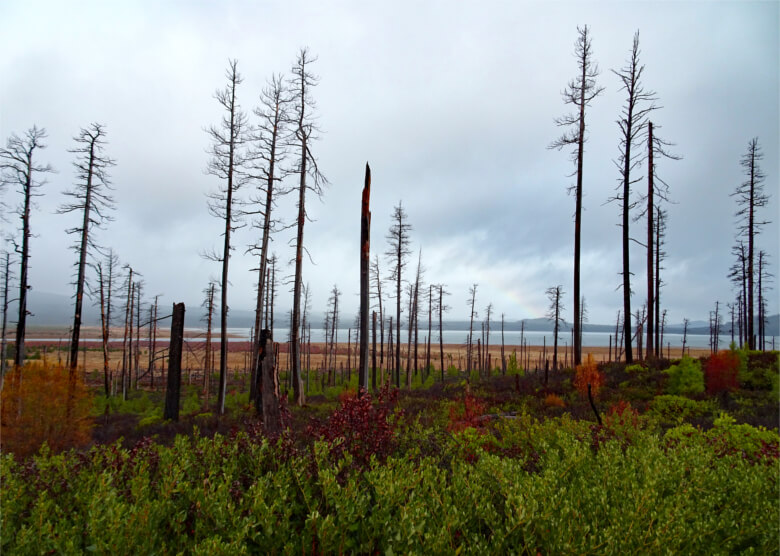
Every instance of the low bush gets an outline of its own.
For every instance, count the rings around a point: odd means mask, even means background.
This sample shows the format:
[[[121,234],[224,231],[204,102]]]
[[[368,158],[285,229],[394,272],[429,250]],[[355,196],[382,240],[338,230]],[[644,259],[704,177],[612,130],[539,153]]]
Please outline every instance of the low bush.
[[[711,395],[723,392],[733,391],[737,389],[738,385],[738,376],[740,368],[740,358],[736,352],[732,350],[723,350],[711,355],[706,361],[704,367],[704,373],[706,389],[707,393]]]
[[[374,458],[362,472],[343,473],[355,463],[347,450],[341,459],[333,459],[328,441],[316,442],[311,453],[289,453],[266,439],[237,436],[192,439],[180,437],[168,448],[145,441],[129,451],[115,445],[99,446],[83,454],[52,455],[45,451],[27,464],[6,455],[0,456],[0,480],[3,484],[2,553],[240,554],[251,553],[557,554],[574,553],[643,554],[668,553],[777,553],[780,512],[777,502],[777,433],[720,422],[709,433],[687,426],[672,430],[663,438],[638,428],[624,436],[610,435],[608,426],[600,429],[596,451],[591,444],[593,425],[564,418],[536,422],[528,416],[518,416],[481,435],[470,429],[454,434],[437,455],[410,458],[406,453],[390,454],[382,464]],[[452,457],[465,446],[474,451],[473,461]],[[741,446],[743,434],[751,435],[750,446]]]
[[[697,401],[686,397],[675,395],[662,395],[654,398],[650,404],[649,409],[650,413],[656,416],[662,424],[669,425],[679,425],[687,421],[696,420],[712,415],[716,408],[715,404],[710,401]]]
[[[681,360],[678,364],[671,366],[663,372],[669,377],[666,386],[667,393],[674,395],[686,395],[699,394],[704,392],[704,376],[702,371],[700,362],[692,359],[686,355]]]
[[[28,361],[23,367],[11,370],[6,376],[0,400],[2,425],[0,429],[0,448],[4,452],[11,452],[20,457],[26,457],[36,452],[44,442],[54,453],[73,447],[82,446],[90,440],[90,432],[92,427],[90,394],[79,373],[72,373],[61,366]]]
[[[597,396],[604,382],[604,375],[598,370],[598,366],[592,355],[588,354],[584,363],[577,366],[575,372],[574,385],[578,392],[583,396],[587,396],[588,384],[591,388],[591,393],[593,397]]]

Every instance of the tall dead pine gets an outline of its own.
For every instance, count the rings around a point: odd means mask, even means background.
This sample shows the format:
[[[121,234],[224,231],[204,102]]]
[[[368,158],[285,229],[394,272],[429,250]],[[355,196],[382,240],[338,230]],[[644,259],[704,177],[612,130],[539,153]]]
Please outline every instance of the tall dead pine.
[[[574,272],[573,281],[574,311],[573,319],[574,331],[574,365],[581,364],[581,335],[579,330],[580,273],[583,174],[584,145],[586,138],[585,110],[589,103],[605,89],[596,85],[596,78],[599,74],[598,66],[592,61],[591,43],[587,25],[582,28],[577,28],[578,36],[575,46],[575,56],[578,66],[578,75],[567,86],[562,95],[565,103],[576,106],[576,112],[555,120],[556,125],[568,128],[561,137],[551,144],[550,148],[560,149],[566,146],[573,146],[571,157],[576,166],[576,184],[573,188],[575,196]]]

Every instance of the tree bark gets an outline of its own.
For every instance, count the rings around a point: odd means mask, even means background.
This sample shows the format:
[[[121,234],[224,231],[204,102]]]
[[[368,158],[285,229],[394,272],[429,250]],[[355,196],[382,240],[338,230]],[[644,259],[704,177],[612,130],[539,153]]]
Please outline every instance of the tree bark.
[[[171,334],[169,352],[169,361],[164,413],[164,419],[169,420],[178,421],[179,417],[179,409],[181,378],[181,365],[185,308],[184,302],[173,305],[173,313],[171,327]]]
[[[654,201],[653,197],[654,193],[653,132],[653,122],[648,122],[648,178],[647,201],[647,287],[647,311],[646,358],[651,358],[654,354],[654,345],[653,325],[655,321],[654,316],[654,289],[655,285],[654,278]]]
[[[369,289],[370,228],[371,214],[369,209],[370,201],[371,175],[369,164],[366,162],[364,187],[362,192],[361,213],[361,239],[360,262],[360,335],[358,372],[359,380],[359,395],[368,390],[368,353],[369,349],[368,326]]]
[[[271,435],[278,435],[281,431],[281,416],[279,404],[280,394],[278,375],[275,363],[275,353],[271,330],[264,329],[259,332],[260,344],[259,357],[262,381],[261,396],[255,400],[256,406],[260,405],[257,400],[262,399],[262,408],[257,408],[262,416],[264,430]]]

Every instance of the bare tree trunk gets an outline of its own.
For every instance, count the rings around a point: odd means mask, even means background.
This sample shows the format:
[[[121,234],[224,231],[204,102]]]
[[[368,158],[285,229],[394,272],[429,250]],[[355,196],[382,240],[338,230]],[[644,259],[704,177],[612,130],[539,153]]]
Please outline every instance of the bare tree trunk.
[[[377,363],[376,340],[376,328],[377,314],[375,310],[372,313],[372,390],[375,391],[377,390]]]
[[[259,355],[262,380],[261,393],[262,407],[255,407],[262,416],[264,431],[270,435],[278,435],[281,431],[281,416],[279,404],[280,392],[278,374],[275,363],[275,354],[274,345],[270,330],[264,329],[259,332],[260,342],[260,351]],[[257,398],[255,402],[256,406],[260,405]]]
[[[440,365],[441,379],[443,383],[445,375],[444,362],[443,335],[442,317],[443,309],[443,287],[440,283],[439,288],[439,303],[438,307],[439,311],[439,336],[440,358]]]
[[[164,412],[164,419],[169,420],[178,421],[179,417],[179,410],[181,379],[181,365],[185,308],[184,302],[173,305],[173,314],[171,326],[168,373]]]
[[[128,389],[132,388],[133,382],[133,324],[135,300],[135,289],[136,283],[132,283],[130,289],[130,303],[129,314],[128,329],[129,333],[128,338],[127,363],[127,377]]]
[[[477,288],[477,284],[473,284],[473,285],[470,289],[471,298],[471,302],[470,307],[471,307],[470,316],[470,324],[468,341],[467,352],[467,373],[470,377],[472,360],[473,328],[473,321],[475,314],[474,308],[475,306],[475,297]]]
[[[104,392],[107,399],[110,395],[109,376],[108,341],[108,332],[109,324],[106,315],[105,283],[101,264],[99,263],[97,266],[100,300],[101,320],[101,327],[104,379]]]
[[[142,283],[139,281],[137,285],[136,292],[137,301],[136,304],[136,338],[135,359],[134,363],[135,371],[135,388],[138,388],[140,361],[141,331],[141,299]]]
[[[360,265],[360,335],[358,372],[359,394],[368,390],[368,352],[369,348],[368,331],[369,285],[370,230],[371,213],[369,209],[370,200],[371,175],[369,166],[366,162],[365,177],[361,206],[361,242]]]
[[[654,354],[654,347],[655,349],[653,330],[655,301],[654,296],[655,281],[654,280],[654,231],[654,208],[653,204],[654,184],[654,170],[653,155],[654,151],[653,136],[653,123],[648,121],[648,178],[647,201],[647,256],[646,260],[647,264],[647,313],[646,358],[651,358]]]
[[[123,400],[127,401],[128,389],[128,380],[127,376],[128,372],[127,350],[128,346],[128,335],[130,315],[130,310],[132,295],[132,278],[133,272],[132,267],[128,267],[128,290],[126,296],[125,319],[122,354],[121,382],[122,386],[122,394]]]
[[[3,293],[2,316],[2,326],[0,332],[0,392],[2,391],[6,370],[7,352],[6,354],[7,344],[6,339],[7,319],[8,307],[9,303],[8,296],[9,283],[10,263],[10,253],[6,252],[3,265]]]

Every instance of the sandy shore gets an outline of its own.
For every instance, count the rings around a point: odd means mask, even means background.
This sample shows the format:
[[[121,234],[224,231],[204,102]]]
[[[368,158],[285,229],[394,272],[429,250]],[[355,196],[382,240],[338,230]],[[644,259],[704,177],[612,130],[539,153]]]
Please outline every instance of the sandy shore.
[[[29,330],[28,338],[36,338],[26,341],[28,356],[64,363],[67,359],[68,331],[62,328],[48,327],[36,327]],[[543,368],[547,359],[552,365],[553,349],[549,346],[518,346],[506,345],[503,352],[507,358],[514,353],[520,365],[528,369]],[[206,346],[200,333],[185,334],[185,345],[182,364],[185,369],[196,371],[204,368]],[[86,370],[94,372],[103,368],[102,344],[98,341],[80,342],[79,365],[82,369],[86,359]],[[249,341],[231,341],[229,345],[228,368],[241,373],[248,367],[251,356],[251,346]],[[467,365],[467,355],[465,346],[458,344],[444,344],[444,368],[451,365],[464,370]],[[357,345],[340,342],[337,347],[336,368],[357,367]],[[304,349],[304,365],[310,360],[312,370],[326,367],[325,343],[312,343],[310,349]],[[122,361],[123,329],[112,329],[109,358],[110,368],[118,368]],[[593,347],[583,346],[583,355],[591,354],[599,362],[614,359],[617,355],[610,348],[601,346]],[[149,343],[143,333],[140,343],[134,337],[133,344],[138,346],[139,368],[146,370],[149,365]],[[160,368],[166,363],[168,340],[159,340],[155,346],[156,356],[155,367]],[[278,343],[278,366],[282,372],[289,369],[288,343]],[[490,346],[488,353],[490,368],[501,367],[501,344]],[[570,366],[572,361],[571,348],[561,347],[558,351],[559,365]],[[431,362],[435,369],[441,369],[439,344],[431,344]],[[97,327],[83,327],[81,338],[98,338],[101,330]],[[419,344],[417,350],[418,368],[424,367],[426,359],[426,344]],[[681,357],[681,347],[664,350],[664,355],[672,358]],[[218,338],[212,344],[212,355],[218,367],[219,353],[219,343]],[[709,349],[695,349],[685,350],[693,356],[708,355]],[[402,367],[407,366],[407,347],[404,343],[401,348]],[[382,367],[388,367],[388,346],[385,345]],[[160,336],[168,338],[168,330],[160,330]],[[472,358],[477,359],[476,346]],[[410,364],[414,365],[414,349]],[[377,353],[378,366],[381,356]]]

